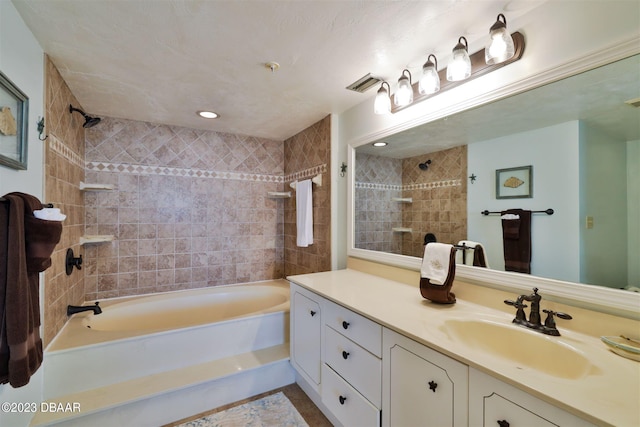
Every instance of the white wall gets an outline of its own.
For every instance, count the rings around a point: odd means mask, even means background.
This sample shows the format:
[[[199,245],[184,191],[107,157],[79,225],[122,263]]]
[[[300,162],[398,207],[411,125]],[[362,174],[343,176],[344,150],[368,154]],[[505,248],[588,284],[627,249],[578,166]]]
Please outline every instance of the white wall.
[[[24,171],[17,171],[0,165],[0,196],[16,190],[42,198],[43,190],[43,142],[39,141],[36,126],[39,117],[44,116],[44,90],[43,51],[10,1],[0,0],[0,70],[29,97],[28,148],[27,158],[28,162],[28,169]],[[27,386],[15,389],[8,385],[0,385],[0,402],[40,402],[42,394],[42,366]],[[0,411],[0,426],[9,426],[13,427],[26,426],[33,414],[8,413]]]
[[[627,142],[627,183],[628,225],[628,286],[640,288],[640,140],[636,140]]]
[[[571,74],[612,61],[606,54],[599,55],[600,63],[592,59],[584,62],[575,60],[623,42],[631,43],[637,49],[640,32],[640,1],[573,1],[557,0],[545,3],[524,18],[509,20],[509,31],[521,31],[525,35],[526,46],[523,58],[517,62],[396,113],[383,116],[373,115],[373,102],[375,91],[371,90],[369,99],[341,114],[339,118],[339,135],[337,167],[341,162],[347,162],[349,145],[355,146],[437,119],[478,104],[502,97],[512,92],[515,86],[533,87],[552,78],[559,78],[561,73]],[[340,179],[333,189],[339,194],[338,206],[347,206],[346,190],[339,187],[348,185],[346,181]],[[483,40],[469,40],[469,51],[474,52],[481,49]],[[341,246],[347,244],[347,233],[340,235],[335,244]],[[570,63],[570,69],[555,70]],[[447,58],[441,58],[439,63],[446,64]],[[404,69],[405,64],[398,64],[398,70]],[[340,216],[340,221],[346,221],[348,216]],[[460,34],[464,33],[466,29],[460,28]]]
[[[540,129],[474,143],[468,145],[468,173],[477,175],[475,183],[468,185],[467,206],[469,240],[482,242],[487,252],[491,269],[504,270],[502,231],[500,215],[483,216],[479,213],[485,210],[498,211],[513,208],[536,210],[554,209],[555,213],[551,216],[544,214],[533,214],[531,222],[532,242],[531,275],[550,277],[568,281],[578,281],[580,272],[578,219],[579,215],[579,160],[578,156],[579,140],[579,122],[573,121]],[[533,166],[533,198],[496,199],[495,170],[528,165]]]
[[[580,238],[581,264],[580,282],[603,285],[615,288],[623,288],[627,286],[628,277],[627,230],[627,170],[626,166],[627,146],[625,141],[616,139],[583,123],[580,132]],[[587,215],[593,219],[593,227],[588,229],[585,225]]]

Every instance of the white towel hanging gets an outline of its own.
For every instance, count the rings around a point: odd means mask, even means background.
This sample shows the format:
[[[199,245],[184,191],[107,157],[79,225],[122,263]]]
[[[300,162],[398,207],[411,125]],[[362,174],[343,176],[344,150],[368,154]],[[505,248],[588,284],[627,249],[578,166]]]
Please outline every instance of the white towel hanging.
[[[313,214],[312,191],[312,180],[305,180],[296,183],[296,215],[297,237],[297,247],[307,247],[313,243]]]

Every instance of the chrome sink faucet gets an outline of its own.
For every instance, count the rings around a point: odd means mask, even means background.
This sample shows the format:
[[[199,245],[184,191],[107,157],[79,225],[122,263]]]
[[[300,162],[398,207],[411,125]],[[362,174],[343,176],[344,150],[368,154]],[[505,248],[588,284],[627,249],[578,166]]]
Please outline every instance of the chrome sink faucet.
[[[544,324],[541,323],[540,308],[540,302],[542,298],[538,293],[538,288],[533,288],[533,293],[529,295],[520,295],[516,301],[510,300],[504,300],[505,304],[517,307],[516,316],[513,320],[513,323],[535,330],[544,334],[555,336],[561,336],[555,324],[554,316],[562,319],[569,320],[573,318],[568,314],[545,309],[542,311],[547,314]],[[524,310],[527,306],[523,301],[531,302],[531,306],[528,321]]]

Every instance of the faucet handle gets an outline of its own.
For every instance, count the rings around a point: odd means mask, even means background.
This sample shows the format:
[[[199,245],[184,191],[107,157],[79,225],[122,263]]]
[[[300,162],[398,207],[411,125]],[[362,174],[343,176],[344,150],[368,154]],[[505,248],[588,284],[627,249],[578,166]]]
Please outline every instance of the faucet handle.
[[[516,301],[510,300],[504,300],[504,303],[508,305],[513,306],[519,309],[528,307],[527,305],[523,303],[521,299],[520,298]]]
[[[556,324],[554,319],[554,315],[561,319],[570,320],[572,319],[572,316],[568,314],[560,312],[556,312],[552,310],[544,309],[543,312],[548,314],[545,320],[545,327],[550,328],[556,328]]]

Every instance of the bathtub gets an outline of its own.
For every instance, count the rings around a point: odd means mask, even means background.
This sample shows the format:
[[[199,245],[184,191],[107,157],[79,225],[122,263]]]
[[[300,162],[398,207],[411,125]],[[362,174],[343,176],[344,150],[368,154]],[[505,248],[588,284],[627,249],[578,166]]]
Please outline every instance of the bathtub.
[[[99,301],[103,313],[96,315],[89,311],[77,314],[70,319],[45,351],[44,364],[44,399],[60,399],[65,396],[114,386],[146,377],[162,375],[195,366],[205,366],[218,360],[233,361],[237,355],[251,356],[258,350],[284,348],[289,339],[289,283],[284,280],[269,281],[165,293]],[[293,382],[293,374],[288,377],[289,366],[283,365],[277,373],[278,381]],[[203,377],[210,374],[203,371]]]

